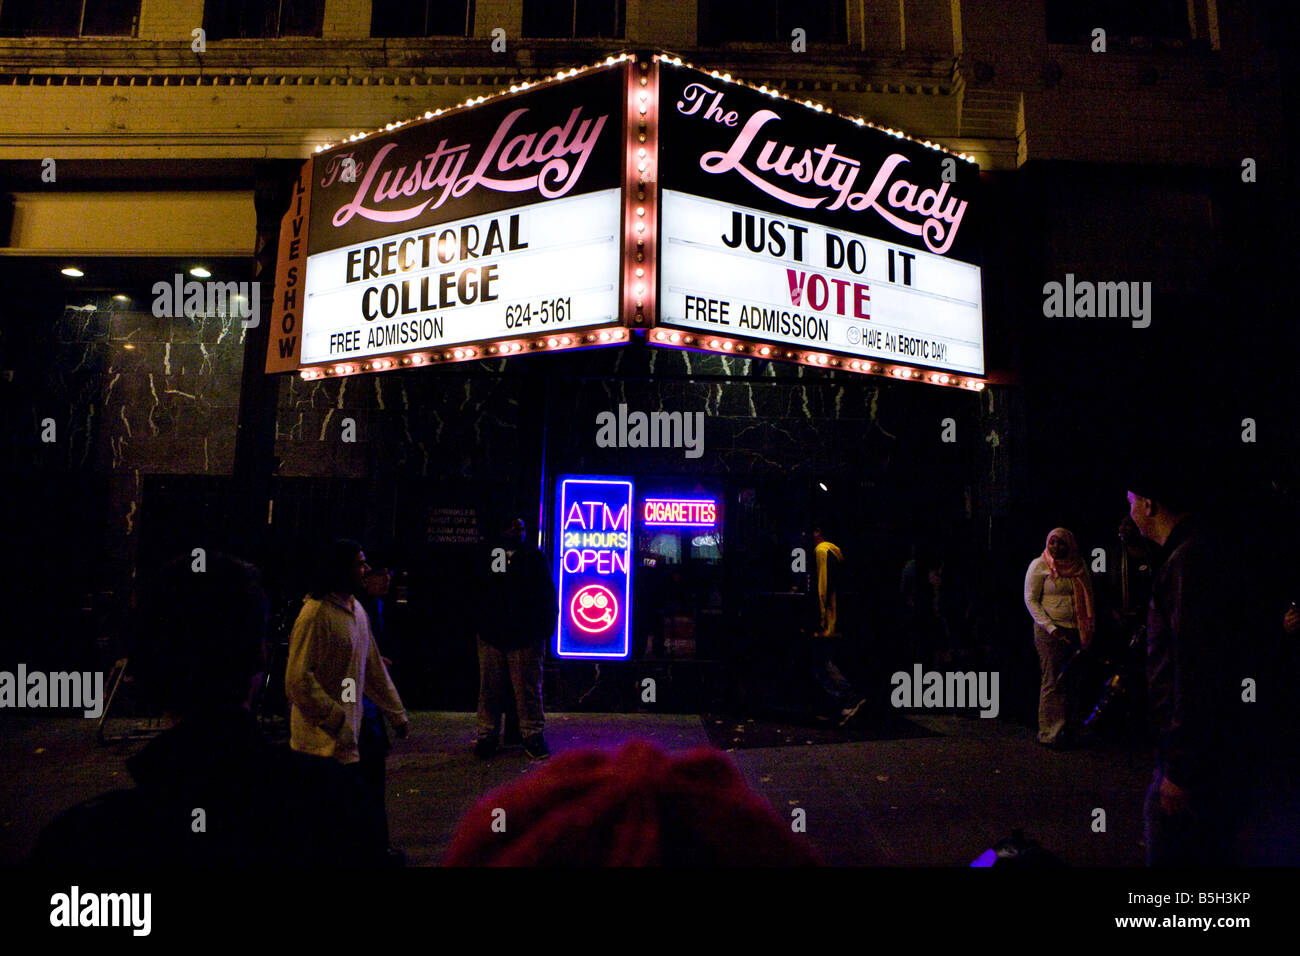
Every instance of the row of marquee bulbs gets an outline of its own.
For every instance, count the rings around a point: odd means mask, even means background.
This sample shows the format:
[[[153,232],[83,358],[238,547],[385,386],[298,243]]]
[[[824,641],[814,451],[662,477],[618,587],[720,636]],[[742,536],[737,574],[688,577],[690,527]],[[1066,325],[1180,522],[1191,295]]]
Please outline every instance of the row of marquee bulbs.
[[[308,380],[404,367],[411,367],[516,354],[529,350],[556,350],[596,344],[611,344],[626,340],[629,333],[623,327],[590,332],[586,334],[551,336],[525,341],[501,341],[485,348],[459,347],[441,352],[436,351],[414,354],[399,358],[378,358],[362,362],[337,364],[301,370],[300,378]]]
[[[801,352],[770,345],[758,345],[713,337],[703,337],[673,331],[657,330],[653,336],[655,341],[671,345],[680,345],[716,351],[792,360],[821,367],[835,367],[868,374],[888,374],[898,378],[928,381],[935,384],[962,387],[977,391],[985,389],[985,382],[936,372],[927,373],[904,366],[888,367],[884,365],[855,359],[847,359],[815,352]]]
[[[586,67],[559,71],[553,76],[532,82],[523,81],[499,92],[467,98],[464,102],[452,107],[427,111],[420,117],[390,122],[380,129],[357,132],[347,137],[345,142],[354,142],[375,134],[392,131],[411,122],[431,119],[444,113],[475,106],[501,96],[517,93],[542,84],[567,79],[588,71],[635,58],[629,53],[622,53]],[[866,126],[972,163],[975,158],[963,152],[955,152],[929,140],[919,140],[893,128],[878,125],[861,117],[839,114],[820,103],[807,99],[801,100],[782,92],[774,86],[758,85],[734,78],[729,74],[712,70],[708,75],[721,81],[747,87],[764,94],[793,102],[819,113],[842,116],[859,126]],[[656,60],[663,64],[698,69],[678,56],[656,54]],[[333,148],[334,144],[322,144],[315,147],[316,154]],[[643,93],[640,113],[646,113]]]
[[[613,343],[626,340],[628,332],[617,327],[580,335],[565,335],[534,339],[530,342],[504,341],[485,348],[459,347],[442,352],[420,353],[399,358],[378,358],[364,362],[339,364],[301,370],[300,378],[310,380],[404,367],[411,367],[521,353],[525,350],[558,350],[599,343]],[[984,390],[985,382],[937,372],[925,372],[902,366],[889,367],[855,359],[846,359],[815,352],[800,352],[769,345],[757,345],[725,339],[703,337],[661,329],[654,333],[655,341],[670,345],[679,345],[727,353],[792,360],[821,367],[835,367],[868,374],[886,374],[903,379],[929,381],[934,384],[967,388],[976,391]]]
[[[552,77],[548,77],[535,81],[522,81],[496,93],[467,98],[464,102],[448,108],[439,108],[425,112],[422,116],[390,122],[382,128],[368,131],[360,131],[347,137],[345,142],[354,142],[379,133],[390,132],[409,123],[431,119],[446,113],[478,105],[501,96],[518,93],[546,83],[570,78],[593,69],[611,65],[633,58],[632,54],[624,53],[617,56],[607,57],[605,61],[580,68],[573,68],[567,71],[561,70]],[[335,144],[323,144],[317,146],[314,151],[318,153],[331,149]]]
[[[746,87],[772,97],[784,99],[801,105],[816,112],[839,116],[849,120],[859,126],[865,126],[885,133],[955,157],[971,163],[975,162],[973,157],[963,152],[955,152],[929,140],[920,140],[899,130],[878,125],[861,117],[839,113],[821,104],[808,99],[801,100],[782,92],[774,86],[758,85],[732,77],[730,73],[720,73],[716,70],[708,71],[711,77],[729,83]],[[674,66],[685,66],[692,69],[700,69],[676,56],[657,55],[656,59],[661,63]]]

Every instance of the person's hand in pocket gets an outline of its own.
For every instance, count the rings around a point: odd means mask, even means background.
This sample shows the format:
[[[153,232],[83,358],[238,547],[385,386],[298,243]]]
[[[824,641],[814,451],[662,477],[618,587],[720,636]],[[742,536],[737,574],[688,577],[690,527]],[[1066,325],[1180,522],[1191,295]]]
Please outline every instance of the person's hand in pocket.
[[[345,714],[337,729],[333,734],[335,740],[336,752],[345,752],[357,750],[357,742],[350,722]]]

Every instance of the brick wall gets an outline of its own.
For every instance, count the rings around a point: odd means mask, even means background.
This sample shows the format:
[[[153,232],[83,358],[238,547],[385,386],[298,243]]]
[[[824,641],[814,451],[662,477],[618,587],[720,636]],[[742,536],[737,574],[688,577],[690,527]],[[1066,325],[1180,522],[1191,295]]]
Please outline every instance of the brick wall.
[[[507,42],[507,50],[516,47],[522,34],[522,3],[518,0],[478,0],[475,9],[474,36],[485,40],[491,37],[492,30],[499,28],[506,30]]]
[[[642,44],[671,51],[691,49],[697,46],[698,10],[698,0],[629,0],[626,10],[626,36],[629,44]]]
[[[191,42],[192,30],[203,27],[204,0],[142,0],[138,36],[142,40],[174,41],[182,40],[187,44]]]
[[[322,34],[323,38],[366,38],[370,36],[372,1],[368,0],[325,0]]]

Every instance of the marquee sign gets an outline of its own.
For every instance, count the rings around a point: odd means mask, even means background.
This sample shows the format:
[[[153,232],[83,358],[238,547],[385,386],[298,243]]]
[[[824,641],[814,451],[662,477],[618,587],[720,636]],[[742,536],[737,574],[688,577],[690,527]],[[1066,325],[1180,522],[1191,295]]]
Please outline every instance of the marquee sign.
[[[633,484],[630,479],[563,477],[557,487],[556,557],[559,583],[559,613],[555,652],[561,658],[625,659],[629,656],[630,594],[633,497]]]
[[[281,288],[281,322],[273,326],[267,371],[306,367],[310,376],[521,352],[529,348],[625,342],[621,321],[624,102],[628,78],[624,60],[569,80],[495,99],[490,103],[414,122],[322,151],[306,164],[299,186],[307,192],[308,213],[295,205],[282,230],[282,240],[294,243],[282,253],[282,275],[295,266],[295,289]]]
[[[281,228],[280,264],[266,371],[295,370],[310,378],[534,352],[624,344],[644,334],[651,345],[716,351],[980,389],[985,372],[976,167],[963,156],[789,98],[780,92],[697,70],[668,55],[623,55],[586,70],[573,70],[363,135],[322,150],[305,164]]]
[[[787,359],[793,351],[803,360],[845,356],[862,365],[894,362],[968,375],[984,374],[981,286],[972,204],[979,172],[964,160],[922,145],[733,82],[660,60],[661,201],[659,325],[705,333],[706,338],[767,344],[761,355]],[[682,340],[660,332],[653,339],[674,344]]]

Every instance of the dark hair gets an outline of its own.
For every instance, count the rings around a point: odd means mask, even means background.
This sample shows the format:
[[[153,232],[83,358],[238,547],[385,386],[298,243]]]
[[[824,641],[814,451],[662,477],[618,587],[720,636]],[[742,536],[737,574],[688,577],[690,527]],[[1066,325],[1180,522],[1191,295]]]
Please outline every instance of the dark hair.
[[[216,552],[207,555],[201,570],[195,568],[195,558],[184,554],[161,567],[142,591],[136,614],[137,622],[129,664],[147,693],[172,714],[183,715],[214,705],[246,703],[252,678],[264,669],[268,604],[257,569],[233,555]]]
[[[1176,514],[1186,513],[1195,509],[1199,498],[1196,480],[1189,473],[1181,463],[1149,457],[1136,463],[1130,468],[1126,481],[1126,491],[1157,502],[1163,509]]]
[[[317,558],[313,583],[310,593],[312,597],[319,600],[334,592],[351,590],[351,571],[357,554],[363,551],[361,544],[354,540],[346,538],[338,538],[322,549]]]

